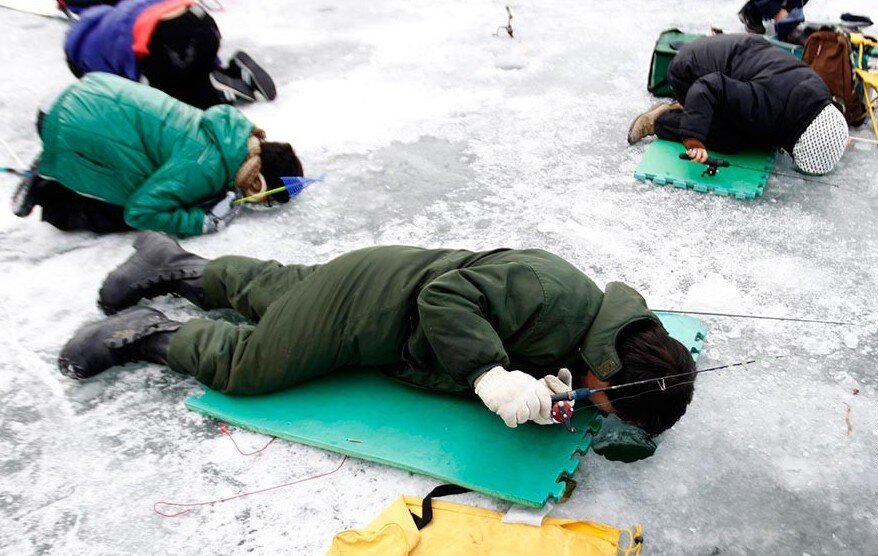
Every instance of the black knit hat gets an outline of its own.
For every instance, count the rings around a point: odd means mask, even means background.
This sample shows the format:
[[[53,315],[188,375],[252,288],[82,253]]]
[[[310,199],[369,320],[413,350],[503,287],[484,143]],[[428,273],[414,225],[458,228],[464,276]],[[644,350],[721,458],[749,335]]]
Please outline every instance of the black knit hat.
[[[268,190],[285,186],[280,177],[294,176],[303,177],[303,168],[290,143],[264,142],[261,145],[261,174],[265,178]],[[289,202],[289,195],[285,190],[270,196],[271,200],[282,203]]]

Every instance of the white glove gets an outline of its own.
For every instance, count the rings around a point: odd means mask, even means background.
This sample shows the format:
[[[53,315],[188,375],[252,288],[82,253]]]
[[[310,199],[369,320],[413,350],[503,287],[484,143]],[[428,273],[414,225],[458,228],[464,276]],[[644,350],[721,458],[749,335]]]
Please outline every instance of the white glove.
[[[547,375],[539,380],[551,391],[551,395],[565,393],[572,390],[572,374],[567,368],[561,368],[557,375]],[[544,414],[541,407],[540,420],[534,420],[539,424],[551,424],[555,423],[551,415],[551,409],[553,404],[550,402],[548,409]],[[570,401],[571,408],[575,403],[575,401]]]
[[[237,216],[240,211],[240,207],[231,204],[237,196],[233,190],[226,193],[225,197],[206,211],[204,219],[202,232],[205,234],[213,233],[223,229]]]
[[[499,366],[491,369],[480,378],[475,388],[475,392],[489,409],[500,416],[508,427],[515,428],[517,425],[531,420],[542,424],[548,424],[552,422],[550,417],[552,392],[546,384],[521,371],[507,371]],[[548,423],[544,423],[541,417],[544,411],[549,417]]]

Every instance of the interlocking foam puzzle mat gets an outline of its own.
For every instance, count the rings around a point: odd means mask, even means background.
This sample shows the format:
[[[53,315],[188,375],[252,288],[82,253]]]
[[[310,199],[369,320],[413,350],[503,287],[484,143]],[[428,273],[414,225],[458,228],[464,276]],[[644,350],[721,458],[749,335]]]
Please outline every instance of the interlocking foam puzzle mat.
[[[186,403],[189,408],[245,429],[408,470],[453,483],[518,504],[539,507],[550,498],[560,500],[569,484],[563,479],[572,476],[581,462],[577,455],[586,453],[598,428],[597,412],[592,408],[577,409],[573,423],[578,432],[570,434],[564,426],[542,426],[528,423],[511,430],[477,399],[439,394],[404,385],[372,369],[355,369],[308,382],[282,392],[258,397],[234,397],[207,390],[202,396],[189,398]],[[707,330],[698,319],[681,315],[659,314],[669,333],[689,347],[695,358],[701,350]]]
[[[728,161],[732,166],[718,169],[715,175],[707,175],[705,165],[678,158],[685,150],[681,143],[656,139],[647,148],[634,174],[635,178],[641,181],[650,181],[657,185],[671,185],[675,187],[693,189],[700,192],[708,192],[723,196],[731,196],[741,199],[753,199],[762,195],[775,162],[776,152],[762,151],[748,151],[736,154],[726,154],[709,151],[711,157]]]

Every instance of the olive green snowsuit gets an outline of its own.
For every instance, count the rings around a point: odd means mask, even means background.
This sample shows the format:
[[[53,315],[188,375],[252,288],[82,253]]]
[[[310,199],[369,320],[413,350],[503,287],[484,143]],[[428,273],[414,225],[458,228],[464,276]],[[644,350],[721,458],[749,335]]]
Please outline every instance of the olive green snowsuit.
[[[542,377],[563,367],[584,371],[586,367],[606,378],[621,367],[614,343],[619,330],[631,322],[648,319],[659,322],[638,293],[622,283],[609,283],[604,294],[587,276],[564,260],[545,251],[500,249],[486,252],[390,246],[355,250],[319,266],[289,265],[234,256],[211,260],[204,272],[205,308],[232,308],[258,324],[243,326],[208,320],[193,320],[182,326],[172,341],[168,364],[173,370],[191,375],[214,390],[237,395],[256,395],[280,390],[345,367],[379,367],[390,376],[415,386],[452,393],[472,392],[471,382],[481,373],[497,365]]]

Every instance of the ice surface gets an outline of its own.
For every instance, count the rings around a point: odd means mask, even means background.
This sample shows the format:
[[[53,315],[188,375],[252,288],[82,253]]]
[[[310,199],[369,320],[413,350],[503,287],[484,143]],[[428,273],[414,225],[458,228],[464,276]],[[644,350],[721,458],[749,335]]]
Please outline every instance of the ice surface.
[[[358,246],[395,243],[472,248],[542,246],[570,259],[601,282],[623,279],[641,290],[654,307],[748,312],[856,321],[853,327],[707,318],[712,334],[702,365],[713,365],[767,355],[785,355],[785,359],[700,378],[695,400],[680,425],[665,435],[653,459],[620,465],[589,454],[579,474],[580,488],[552,514],[645,527],[648,554],[878,554],[878,379],[876,373],[878,282],[876,149],[857,146],[830,177],[856,194],[785,177],[771,179],[763,200],[744,202],[639,183],[631,175],[644,148],[625,145],[627,122],[650,102],[644,88],[650,52],[658,32],[672,26],[705,33],[711,23],[736,31],[741,1],[512,2],[516,40],[491,35],[506,21],[503,1],[466,2],[222,0],[226,10],[215,14],[224,33],[224,55],[245,47],[278,77],[279,99],[247,108],[246,114],[277,138],[293,141],[309,175],[328,175],[284,208],[245,215],[221,235],[190,240],[185,247],[207,256],[234,253],[304,262],[320,261]],[[155,366],[129,367],[81,384],[60,377],[53,363],[59,348],[81,323],[99,316],[94,297],[104,275],[128,255],[131,237],[59,233],[33,217],[22,220],[0,210],[0,325],[5,353],[0,362],[0,552],[12,554],[229,553],[320,554],[337,530],[363,525],[401,493],[426,494],[433,480],[354,459],[332,477],[163,520],[151,512],[153,501],[204,501],[333,469],[339,456],[280,441],[255,458],[244,458],[222,437],[215,422],[185,410],[182,401],[200,387]],[[3,11],[0,16],[3,79],[0,83],[0,136],[28,158],[39,148],[32,117],[42,94],[71,80],[61,53],[64,22]],[[873,0],[811,0],[807,12],[816,20],[850,10],[878,17]],[[181,300],[160,300],[157,305],[182,319],[198,314]],[[470,494],[463,501],[505,511],[507,504]],[[238,432],[240,443],[261,446],[260,436]],[[0,177],[10,193],[15,179]]]

